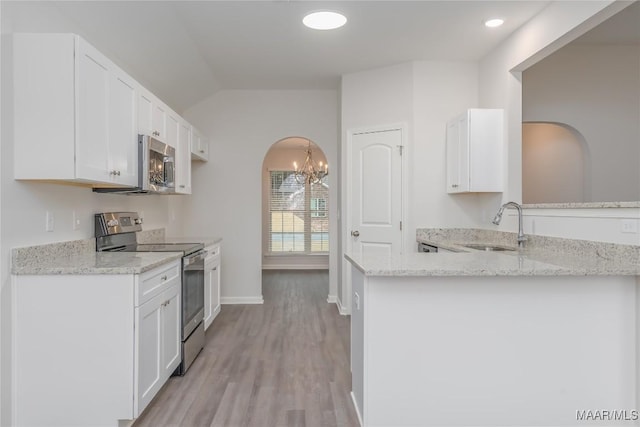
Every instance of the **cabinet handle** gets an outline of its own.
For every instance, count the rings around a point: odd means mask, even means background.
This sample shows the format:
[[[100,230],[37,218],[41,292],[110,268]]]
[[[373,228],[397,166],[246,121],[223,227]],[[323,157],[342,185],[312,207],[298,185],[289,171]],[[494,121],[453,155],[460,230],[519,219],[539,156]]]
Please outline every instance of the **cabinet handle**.
[[[165,275],[161,277],[162,282],[163,281],[166,281],[167,280],[167,276]]]
[[[452,186],[453,188],[457,188],[459,186],[457,184],[453,184]]]
[[[199,150],[200,153],[204,153],[206,151],[202,150]]]
[[[185,185],[181,185],[178,187],[182,188],[185,188]]]
[[[116,171],[116,175],[119,176],[121,175],[121,171],[117,170],[119,171]]]
[[[217,269],[217,267],[215,267],[211,270],[214,271],[218,270]]]

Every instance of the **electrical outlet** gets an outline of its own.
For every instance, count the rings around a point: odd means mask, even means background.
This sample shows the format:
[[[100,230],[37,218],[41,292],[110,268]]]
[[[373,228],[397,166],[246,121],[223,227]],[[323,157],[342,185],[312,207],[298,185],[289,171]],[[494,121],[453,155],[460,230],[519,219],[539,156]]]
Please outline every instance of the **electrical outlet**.
[[[81,221],[76,211],[73,211],[72,214],[72,226],[73,230],[77,230],[80,229],[81,223]]]
[[[53,232],[54,230],[54,216],[53,212],[49,211],[46,211],[45,220],[45,231],[49,232]]]
[[[621,220],[621,232],[624,233],[629,233],[634,234],[638,233],[638,222],[637,220],[629,219],[625,219]]]

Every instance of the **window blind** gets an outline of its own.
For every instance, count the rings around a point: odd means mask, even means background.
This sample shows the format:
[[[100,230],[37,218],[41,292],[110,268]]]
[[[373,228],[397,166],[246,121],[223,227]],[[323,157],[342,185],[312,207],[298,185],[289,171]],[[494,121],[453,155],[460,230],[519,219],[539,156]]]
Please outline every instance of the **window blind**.
[[[293,171],[270,171],[269,217],[268,224],[269,229],[268,246],[269,253],[325,253],[329,250],[328,227],[328,184],[324,181],[317,184],[310,184],[298,182]]]

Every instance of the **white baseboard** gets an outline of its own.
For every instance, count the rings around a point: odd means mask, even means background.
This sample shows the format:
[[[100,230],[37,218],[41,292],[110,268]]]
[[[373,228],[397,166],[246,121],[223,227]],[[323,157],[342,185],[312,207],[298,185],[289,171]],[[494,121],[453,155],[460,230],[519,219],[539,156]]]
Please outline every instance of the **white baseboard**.
[[[335,295],[328,295],[327,302],[330,303],[336,303],[337,301],[337,296]]]
[[[264,300],[262,296],[244,297],[221,297],[221,304],[225,305],[242,304],[263,304]]]
[[[356,402],[354,393],[353,392],[350,392],[351,399],[356,412],[357,416],[360,426],[364,426],[360,411]]]
[[[339,312],[342,315],[349,315],[351,314],[347,307],[343,306],[341,301],[340,300],[336,298],[336,302],[335,302]]]
[[[321,265],[317,264],[297,264],[293,265],[287,264],[271,264],[267,265],[263,265],[262,268],[264,270],[328,270],[330,266],[322,264]]]

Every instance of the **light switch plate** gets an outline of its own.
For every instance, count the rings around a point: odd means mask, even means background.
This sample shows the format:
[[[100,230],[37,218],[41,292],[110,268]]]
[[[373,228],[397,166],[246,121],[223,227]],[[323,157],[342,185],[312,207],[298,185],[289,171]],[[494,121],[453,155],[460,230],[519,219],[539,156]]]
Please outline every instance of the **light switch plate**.
[[[72,214],[72,226],[73,230],[76,230],[80,229],[81,223],[81,221],[76,211],[73,211]]]
[[[53,212],[49,211],[46,211],[45,220],[45,231],[49,232],[53,232],[55,223],[54,222],[54,216]]]

